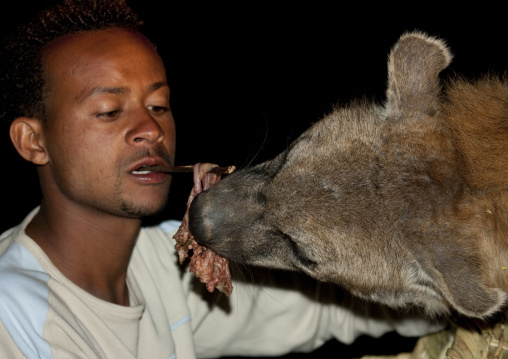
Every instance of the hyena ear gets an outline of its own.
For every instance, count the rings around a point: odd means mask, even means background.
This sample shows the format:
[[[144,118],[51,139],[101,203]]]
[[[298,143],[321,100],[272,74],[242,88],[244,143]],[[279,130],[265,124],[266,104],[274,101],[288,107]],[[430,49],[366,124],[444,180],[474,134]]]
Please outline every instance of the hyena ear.
[[[440,92],[439,73],[451,63],[452,56],[445,43],[440,40],[419,32],[412,32],[402,35],[389,54],[388,69],[387,108],[389,116],[398,118],[411,112],[423,112],[433,115],[439,107],[439,96]]]

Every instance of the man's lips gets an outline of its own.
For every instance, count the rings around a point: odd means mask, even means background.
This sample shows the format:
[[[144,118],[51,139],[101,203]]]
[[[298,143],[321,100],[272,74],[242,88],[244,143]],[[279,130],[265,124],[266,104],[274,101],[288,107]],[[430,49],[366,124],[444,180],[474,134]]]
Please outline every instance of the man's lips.
[[[130,177],[131,176],[141,183],[148,184],[161,184],[166,182],[168,175],[167,171],[170,166],[163,164],[143,164],[136,166],[129,172]]]
[[[169,166],[168,162],[161,157],[155,156],[157,157],[145,157],[134,163],[130,167],[127,171],[130,176],[131,176],[141,183],[148,184],[158,184],[165,183],[167,179],[168,175],[167,171],[172,166]]]
[[[161,157],[156,156],[154,157],[145,157],[139,160],[131,165],[127,172],[134,174],[146,173],[153,172],[167,172],[171,167],[166,160]]]

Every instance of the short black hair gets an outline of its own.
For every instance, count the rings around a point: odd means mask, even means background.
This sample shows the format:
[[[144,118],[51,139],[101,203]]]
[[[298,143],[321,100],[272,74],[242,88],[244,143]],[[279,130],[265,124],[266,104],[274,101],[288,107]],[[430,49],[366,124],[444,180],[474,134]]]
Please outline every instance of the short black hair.
[[[43,70],[44,51],[47,45],[56,39],[72,33],[118,27],[140,30],[141,22],[135,12],[126,4],[125,0],[65,0],[62,2],[53,4],[41,12],[28,23],[19,25],[15,31],[5,39],[0,48],[0,118],[5,121],[11,121],[17,117],[38,117],[45,120],[44,90],[45,82]]]

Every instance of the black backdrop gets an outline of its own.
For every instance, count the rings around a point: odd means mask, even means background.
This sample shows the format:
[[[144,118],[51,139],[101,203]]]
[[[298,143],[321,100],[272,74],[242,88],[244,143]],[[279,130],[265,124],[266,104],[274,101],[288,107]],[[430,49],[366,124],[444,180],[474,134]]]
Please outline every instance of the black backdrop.
[[[209,2],[205,4],[147,0],[130,0],[130,4],[145,20],[145,31],[156,44],[167,66],[172,95],[171,102],[177,126],[177,164],[192,164],[196,162],[213,162],[223,165],[247,166],[272,158],[313,122],[331,110],[334,105],[347,103],[351,98],[366,97],[378,102],[383,100],[386,81],[386,63],[388,51],[404,31],[419,29],[447,40],[455,57],[445,76],[458,73],[473,77],[489,71],[502,74],[508,66],[507,27],[500,5],[492,5],[487,2],[475,3],[475,8],[443,7],[444,3],[406,3],[405,7],[384,5],[376,8],[361,2],[356,5],[334,4],[326,6],[291,3],[285,6],[272,3],[237,2],[227,5]],[[2,123],[0,141],[3,170],[0,179],[2,195],[0,232],[18,223],[40,200],[35,170],[16,154],[8,138],[8,123]],[[185,174],[174,177],[168,209],[158,218],[181,218],[191,186],[191,175]],[[35,5],[24,1],[10,2],[0,4],[0,31],[2,35],[16,22],[37,11],[46,2],[40,1]]]
[[[156,44],[167,66],[172,93],[171,102],[177,126],[177,164],[192,164],[196,162],[209,162],[240,167],[272,158],[308,126],[331,110],[334,105],[347,103],[351,98],[364,96],[378,102],[383,100],[386,81],[386,62],[388,51],[404,31],[419,29],[447,40],[455,57],[447,74],[458,72],[472,77],[488,71],[502,73],[507,66],[507,26],[500,9],[485,2],[472,9],[453,8],[447,12],[428,3],[424,6],[410,5],[402,8],[386,6],[375,8],[362,3],[358,5],[285,5],[239,2],[227,5],[208,2],[204,4],[148,0],[130,0],[130,4],[145,21],[145,31]],[[40,200],[35,172],[29,164],[18,158],[8,138],[8,124],[3,122],[0,137],[3,174],[0,178],[3,202],[0,232],[19,222]],[[44,6],[45,1],[40,1],[35,5],[21,1],[0,5],[0,30],[2,35],[16,23]],[[161,217],[181,218],[191,185],[190,174],[174,177],[168,208]]]
[[[177,126],[177,164],[192,164],[196,162],[209,162],[240,167],[272,158],[313,122],[331,110],[334,105],[347,103],[351,98],[366,97],[378,102],[383,100],[386,81],[386,61],[389,50],[403,32],[418,29],[440,37],[447,41],[455,57],[446,74],[459,73],[469,76],[477,76],[488,71],[502,73],[507,66],[507,26],[500,9],[482,2],[482,9],[453,8],[446,12],[427,3],[425,7],[413,5],[402,8],[385,6],[374,8],[362,3],[358,5],[285,5],[239,2],[227,5],[208,2],[204,4],[148,0],[130,0],[129,4],[137,11],[145,22],[145,31],[156,44],[166,64],[172,93],[171,102]],[[4,170],[0,178],[3,202],[0,232],[19,222],[40,200],[35,170],[17,156],[8,138],[8,125],[4,121],[1,128],[1,153]],[[22,1],[1,5],[0,31],[2,35],[16,23],[43,7],[47,1],[40,1],[35,5]],[[191,175],[174,176],[168,209],[160,216],[180,219],[191,185]]]

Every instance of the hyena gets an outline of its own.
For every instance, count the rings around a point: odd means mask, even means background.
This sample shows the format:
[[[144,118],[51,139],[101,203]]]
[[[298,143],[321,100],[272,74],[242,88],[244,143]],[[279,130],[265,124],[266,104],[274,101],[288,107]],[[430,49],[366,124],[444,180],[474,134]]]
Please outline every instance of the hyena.
[[[508,83],[503,79],[489,75],[473,81],[455,75],[445,82],[440,80],[439,73],[451,63],[452,56],[444,41],[416,31],[402,35],[389,54],[386,99],[383,104],[355,101],[343,108],[338,108],[314,124],[274,159],[249,168],[240,169],[216,185],[196,197],[190,208],[190,229],[197,241],[230,260],[256,266],[302,271],[318,280],[336,283],[358,296],[394,307],[421,306],[431,316],[458,313],[469,317],[486,318],[505,309],[508,287]]]

